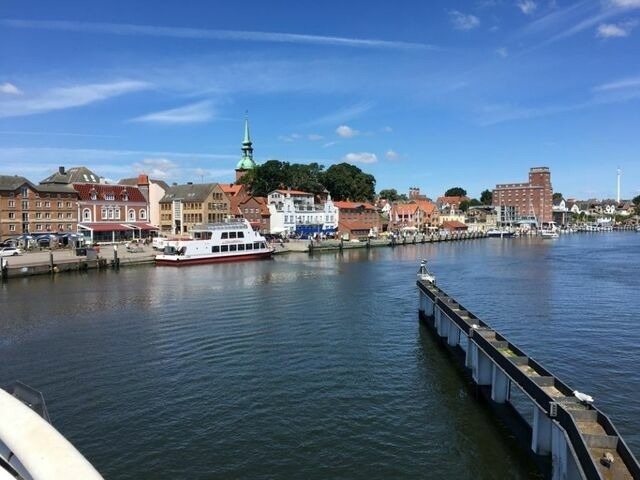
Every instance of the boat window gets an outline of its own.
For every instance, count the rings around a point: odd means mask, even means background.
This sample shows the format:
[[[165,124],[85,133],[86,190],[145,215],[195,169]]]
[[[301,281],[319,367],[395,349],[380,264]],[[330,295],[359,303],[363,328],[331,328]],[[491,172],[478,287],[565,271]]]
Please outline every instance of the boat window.
[[[238,244],[237,247],[238,251],[244,251],[245,249],[245,245],[243,244]]]
[[[176,250],[174,246],[165,246],[163,252],[163,254],[168,255],[174,255],[176,252]]]
[[[229,238],[234,239],[236,238],[236,232],[229,232]]]
[[[213,246],[212,249],[212,253],[219,253],[220,251],[220,247],[218,246]]]
[[[228,245],[222,245],[221,248],[221,252],[228,252]]]
[[[202,232],[202,239],[207,240],[211,240],[212,236],[212,232],[206,231],[208,232]]]
[[[237,232],[238,234],[238,238],[244,238],[244,232]]]
[[[252,250],[253,246],[253,244],[249,243],[244,246],[246,246],[246,250]]]
[[[233,245],[229,245],[229,250],[232,251],[232,252],[237,250],[237,245],[231,244]]]
[[[260,242],[260,248],[264,249],[268,248],[266,246],[266,243],[264,242]]]
[[[258,242],[254,242],[253,245],[254,249],[260,249],[260,243]]]
[[[221,234],[221,238],[224,239],[228,239],[228,232],[222,232]]]

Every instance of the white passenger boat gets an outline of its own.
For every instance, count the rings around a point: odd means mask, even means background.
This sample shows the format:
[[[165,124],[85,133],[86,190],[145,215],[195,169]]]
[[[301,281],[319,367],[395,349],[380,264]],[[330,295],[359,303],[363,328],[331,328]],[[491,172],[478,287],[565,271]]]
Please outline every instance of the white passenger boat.
[[[489,229],[486,233],[487,237],[492,238],[510,238],[514,236],[515,232],[509,230],[503,229]]]
[[[199,225],[191,229],[191,237],[187,239],[168,240],[164,242],[164,248],[162,253],[155,256],[156,265],[170,265],[175,266],[249,260],[271,258],[273,250],[262,235],[254,230],[246,219],[231,219],[225,222]]]
[[[102,476],[97,471],[73,445],[50,424],[45,404],[40,393],[23,384],[17,383],[6,390],[0,388],[0,479],[49,480],[67,480],[72,479],[101,480]]]
[[[559,238],[559,233],[555,231],[549,230],[541,230],[540,234],[543,239],[552,239]]]

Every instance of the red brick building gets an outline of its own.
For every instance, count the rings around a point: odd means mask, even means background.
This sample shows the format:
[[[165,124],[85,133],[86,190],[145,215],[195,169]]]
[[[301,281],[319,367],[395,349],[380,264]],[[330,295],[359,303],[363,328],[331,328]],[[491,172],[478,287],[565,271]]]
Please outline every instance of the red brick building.
[[[334,201],[334,205],[338,210],[338,230],[340,234],[347,234],[357,238],[365,238],[369,231],[380,232],[382,227],[379,211],[376,207],[368,203],[361,202],[339,201]]]
[[[253,229],[263,234],[270,233],[271,229],[270,222],[270,216],[271,216],[266,197],[260,197],[250,196],[241,201],[238,206],[238,210],[243,217],[249,221]]]
[[[535,167],[530,169],[529,174],[529,181],[525,183],[498,184],[493,192],[493,205],[497,207],[510,207],[515,210],[516,219],[512,219],[515,221],[534,217],[538,224],[552,221],[553,193],[550,177],[550,171],[548,167]],[[505,221],[504,217],[501,221]]]

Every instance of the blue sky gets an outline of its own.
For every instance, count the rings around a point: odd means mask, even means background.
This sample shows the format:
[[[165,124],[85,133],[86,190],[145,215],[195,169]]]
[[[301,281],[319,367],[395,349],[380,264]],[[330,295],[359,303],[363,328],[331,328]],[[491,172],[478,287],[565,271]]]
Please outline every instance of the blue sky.
[[[175,1],[33,2],[3,0],[0,10],[0,174],[18,174],[37,182],[61,166],[86,166],[113,181],[142,172],[169,182],[231,182],[240,153],[244,114],[248,110],[257,163],[273,158],[294,163],[319,162],[326,167],[346,160],[376,177],[378,190],[392,187],[405,194],[412,185],[434,198],[453,186],[463,186],[472,197],[498,183],[526,181],[530,166],[550,166],[554,190],[575,198],[616,197],[616,168],[621,167],[623,199],[640,194],[640,0],[550,0],[406,1],[307,1],[179,2]]]

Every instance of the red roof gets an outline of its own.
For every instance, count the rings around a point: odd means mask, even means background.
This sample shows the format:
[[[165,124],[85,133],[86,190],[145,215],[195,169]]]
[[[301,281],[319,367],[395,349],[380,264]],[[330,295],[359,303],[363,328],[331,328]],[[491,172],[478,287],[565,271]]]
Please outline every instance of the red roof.
[[[351,231],[355,231],[370,230],[374,225],[360,221],[339,221],[338,229],[342,231],[345,230]]]
[[[84,184],[74,183],[72,186],[79,196],[79,200],[84,201],[88,201],[92,200],[91,196],[92,192],[95,192],[97,200],[105,201],[108,194],[113,195],[114,200],[106,200],[109,201],[139,203],[147,203],[146,199],[137,186],[104,184]],[[127,201],[123,197],[126,192]]]
[[[279,193],[286,194],[288,193],[294,195],[313,195],[312,193],[301,191],[296,190],[292,190],[276,189],[278,190],[274,190]]]
[[[235,196],[239,194],[245,186],[241,184],[219,184],[220,188],[222,189],[224,193],[228,195]]]
[[[333,201],[334,205],[339,209],[352,209],[363,208],[365,209],[376,210],[376,207],[368,203],[364,202],[339,201]]]
[[[78,224],[78,228],[84,228],[89,229],[95,232],[118,231],[127,231],[133,229],[131,228],[119,223],[110,223],[106,222],[104,223],[84,223]]]
[[[443,229],[454,230],[468,229],[467,225],[461,222],[453,220],[449,221],[445,221],[441,224]]]

